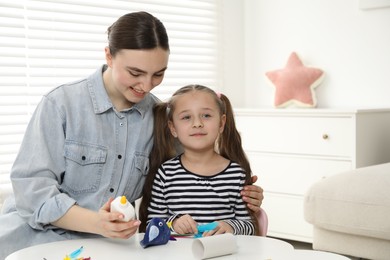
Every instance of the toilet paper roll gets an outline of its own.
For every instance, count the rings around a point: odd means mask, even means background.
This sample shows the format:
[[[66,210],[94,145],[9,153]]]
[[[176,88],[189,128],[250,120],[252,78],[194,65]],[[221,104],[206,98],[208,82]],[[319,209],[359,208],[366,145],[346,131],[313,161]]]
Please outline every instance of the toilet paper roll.
[[[204,259],[231,254],[237,252],[237,243],[236,238],[233,234],[229,233],[224,233],[226,234],[217,235],[195,239],[192,244],[192,248],[193,254],[196,259]]]

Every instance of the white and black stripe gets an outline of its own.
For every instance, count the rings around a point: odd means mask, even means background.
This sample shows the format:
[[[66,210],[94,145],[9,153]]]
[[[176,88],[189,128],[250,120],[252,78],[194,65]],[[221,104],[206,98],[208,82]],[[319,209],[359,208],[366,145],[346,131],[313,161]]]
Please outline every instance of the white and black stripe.
[[[187,171],[182,165],[180,159],[180,155],[162,164],[159,169],[154,181],[152,189],[152,197],[150,205],[148,208],[148,220],[154,217],[159,217],[167,221],[171,221],[178,216],[188,214],[196,221],[200,224],[219,220],[223,220],[230,224],[234,230],[234,234],[250,235],[254,234],[254,227],[245,204],[242,199],[240,193],[245,182],[245,172],[237,163],[231,162],[225,170],[213,176],[203,176]]]

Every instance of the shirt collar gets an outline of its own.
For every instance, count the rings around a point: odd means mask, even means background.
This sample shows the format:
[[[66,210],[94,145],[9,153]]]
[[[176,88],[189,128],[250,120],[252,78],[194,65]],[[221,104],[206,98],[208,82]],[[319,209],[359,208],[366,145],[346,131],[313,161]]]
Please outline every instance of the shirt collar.
[[[92,101],[95,113],[100,114],[105,112],[110,109],[114,109],[113,105],[108,95],[104,86],[103,77],[103,72],[107,69],[107,65],[103,65],[93,73],[88,79],[88,87]],[[126,110],[121,112],[125,112],[134,110],[139,112],[143,118],[145,114],[156,102],[160,101],[152,93],[148,93],[143,100]]]

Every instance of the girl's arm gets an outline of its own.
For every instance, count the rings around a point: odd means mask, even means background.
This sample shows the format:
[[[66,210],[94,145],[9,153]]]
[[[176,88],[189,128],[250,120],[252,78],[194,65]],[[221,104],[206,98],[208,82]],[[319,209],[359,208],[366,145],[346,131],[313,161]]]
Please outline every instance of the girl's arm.
[[[231,219],[226,219],[219,221],[218,227],[215,229],[204,233],[203,236],[209,236],[219,234],[228,233],[232,233],[235,235],[255,235],[255,227],[247,208],[245,203],[242,198],[239,192],[237,194],[234,199],[235,203],[233,206],[234,210],[235,217]],[[245,182],[245,173],[242,173],[239,182],[239,187],[237,187],[238,191],[240,190],[242,189]]]
[[[165,190],[165,180],[163,176],[165,176],[164,169],[163,167],[160,167],[155,177],[152,188],[151,193],[151,200],[148,209],[148,222],[153,218],[157,217],[163,219],[168,223],[171,223],[171,230],[179,234],[195,233],[197,232],[196,223],[190,215],[184,215],[174,214],[170,213],[169,208],[168,202],[166,200],[167,196]]]
[[[150,203],[147,210],[148,214],[147,221],[149,222],[152,218],[156,218],[157,217],[162,219],[168,222],[171,221],[171,222],[178,216],[176,215],[169,214],[168,205],[166,199],[165,191],[164,186],[164,179],[162,176],[164,169],[160,167],[154,178],[152,188],[150,192],[151,192],[151,196]]]
[[[236,202],[234,206],[235,212],[235,218],[226,220],[223,221],[231,226],[233,230],[233,234],[238,235],[254,235],[255,233],[255,227],[251,219],[251,217],[249,213],[245,203],[239,193],[236,198]],[[244,189],[243,185],[245,182],[245,173],[243,173],[240,182],[240,189]]]
[[[228,219],[230,220],[225,220],[223,221],[231,226],[233,230],[233,234],[236,235],[254,235],[255,233],[255,229],[252,221],[250,220]]]
[[[196,234],[198,231],[197,227],[197,223],[190,215],[186,214],[186,215],[179,216],[177,215],[167,220],[172,223],[172,227],[171,230],[179,234]]]

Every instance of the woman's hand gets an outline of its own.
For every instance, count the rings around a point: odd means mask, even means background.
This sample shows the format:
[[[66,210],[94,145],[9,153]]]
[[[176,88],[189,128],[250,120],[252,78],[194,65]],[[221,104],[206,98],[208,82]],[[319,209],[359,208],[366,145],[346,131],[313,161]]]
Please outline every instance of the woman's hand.
[[[129,222],[125,222],[121,221],[124,217],[122,213],[116,212],[110,212],[110,205],[114,198],[110,198],[103,206],[98,213],[98,221],[97,225],[99,234],[105,237],[112,238],[118,238],[127,239],[135,234],[141,222],[138,220],[130,220]]]
[[[209,231],[205,231],[203,234],[203,237],[211,236],[220,234],[229,233],[233,233],[234,230],[233,229],[229,224],[223,221],[218,221],[218,226],[214,229]]]
[[[244,202],[246,202],[249,209],[255,212],[259,212],[260,211],[260,207],[264,198],[263,191],[264,190],[260,187],[255,185],[246,185],[248,186],[244,186],[244,188],[241,192],[242,197]],[[252,183],[255,183],[257,180],[257,176],[252,176]]]
[[[83,208],[78,205],[74,205],[59,219],[53,222],[52,224],[63,229],[103,235],[101,236],[112,238],[121,238],[126,239],[135,234],[141,222],[138,220],[134,220],[127,222],[121,222],[120,220],[124,218],[123,214],[116,212],[110,212],[110,205],[113,200],[111,197],[98,212]]]
[[[195,234],[198,232],[197,227],[197,223],[190,215],[186,214],[174,220],[172,226],[174,231],[179,234]]]

